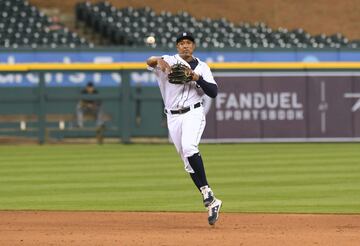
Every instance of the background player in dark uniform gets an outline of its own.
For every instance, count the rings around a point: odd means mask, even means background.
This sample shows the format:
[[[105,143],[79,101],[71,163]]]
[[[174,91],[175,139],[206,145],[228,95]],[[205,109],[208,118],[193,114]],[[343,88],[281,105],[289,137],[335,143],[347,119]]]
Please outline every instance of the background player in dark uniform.
[[[84,125],[84,115],[90,115],[95,117],[96,119],[96,126],[98,127],[102,127],[104,123],[102,117],[103,111],[102,113],[101,101],[97,100],[81,99],[77,105],[76,115],[77,117],[77,123],[78,127],[83,127]],[[98,94],[98,92],[94,86],[93,82],[89,81],[86,86],[81,92],[82,95],[94,95]]]

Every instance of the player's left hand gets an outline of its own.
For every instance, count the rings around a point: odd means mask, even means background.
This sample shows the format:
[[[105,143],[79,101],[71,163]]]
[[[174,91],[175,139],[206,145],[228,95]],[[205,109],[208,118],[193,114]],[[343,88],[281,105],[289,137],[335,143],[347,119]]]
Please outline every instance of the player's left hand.
[[[184,84],[194,80],[195,73],[194,72],[192,69],[181,63],[178,63],[171,66],[171,71],[169,75],[168,76],[169,82],[173,84]]]
[[[194,81],[198,81],[200,77],[200,76],[193,71],[192,72],[192,80]]]

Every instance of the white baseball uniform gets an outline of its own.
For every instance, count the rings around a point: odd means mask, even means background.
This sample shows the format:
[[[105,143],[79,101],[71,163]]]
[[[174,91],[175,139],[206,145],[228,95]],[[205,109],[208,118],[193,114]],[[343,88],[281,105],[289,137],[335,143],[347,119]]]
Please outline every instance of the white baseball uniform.
[[[168,74],[162,71],[158,67],[154,68],[150,67],[148,69],[154,71],[156,75],[165,107],[164,111],[167,115],[167,121],[169,134],[174,144],[184,163],[185,170],[190,173],[194,173],[194,171],[190,165],[187,158],[199,152],[198,146],[206,124],[205,115],[202,105],[203,98],[205,94],[201,87],[194,81],[192,81],[186,84],[171,84],[168,80]],[[207,64],[194,57],[198,62],[198,63],[194,70],[195,73],[203,77],[206,82],[216,84],[210,69]],[[168,63],[171,66],[177,63],[182,63],[190,68],[189,64],[177,54],[172,56],[166,55],[162,57],[164,61]],[[187,112],[178,113],[182,110]]]

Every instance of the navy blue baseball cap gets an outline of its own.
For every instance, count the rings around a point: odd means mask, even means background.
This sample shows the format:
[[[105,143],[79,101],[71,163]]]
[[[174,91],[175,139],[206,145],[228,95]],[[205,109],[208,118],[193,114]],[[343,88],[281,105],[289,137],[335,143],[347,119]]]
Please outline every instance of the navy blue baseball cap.
[[[195,40],[193,36],[190,32],[183,32],[179,34],[176,40],[176,43],[178,43],[182,40],[186,39],[192,41],[194,44],[195,42]]]
[[[87,84],[88,87],[93,87],[94,85],[95,84],[91,81],[90,80]]]

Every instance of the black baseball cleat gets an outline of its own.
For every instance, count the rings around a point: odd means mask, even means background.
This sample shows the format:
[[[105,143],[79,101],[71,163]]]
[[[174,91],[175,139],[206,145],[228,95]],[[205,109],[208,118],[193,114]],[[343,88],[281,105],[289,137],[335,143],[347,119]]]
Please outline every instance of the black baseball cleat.
[[[222,205],[222,201],[218,199],[215,198],[215,201],[211,204],[208,207],[208,221],[210,225],[214,225],[218,219],[219,217],[220,210]]]

